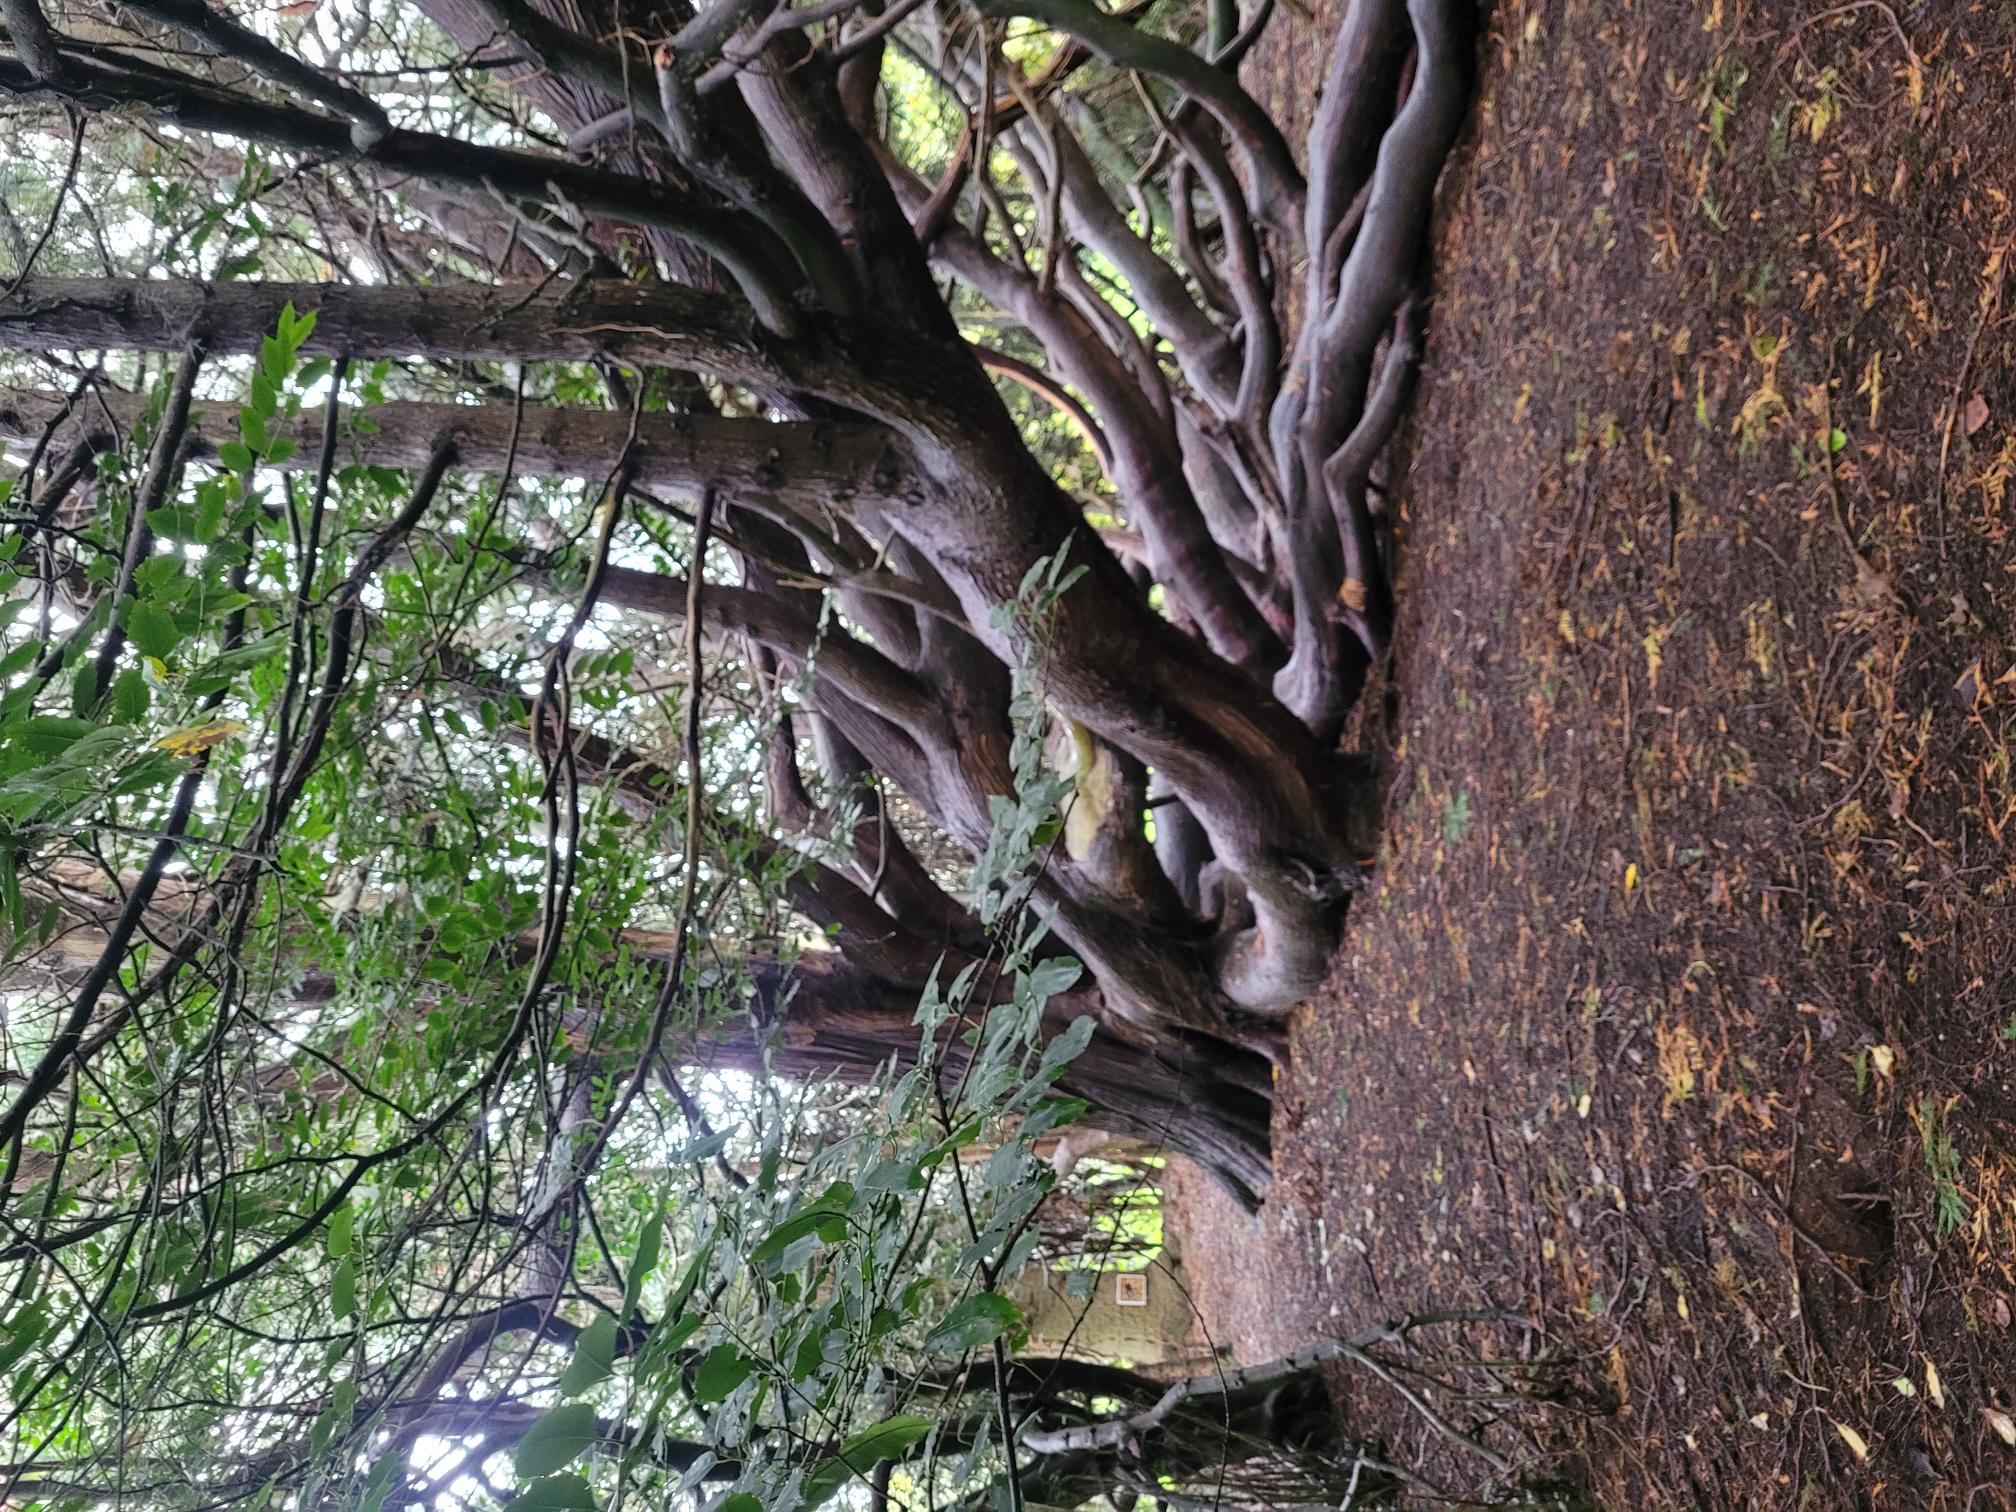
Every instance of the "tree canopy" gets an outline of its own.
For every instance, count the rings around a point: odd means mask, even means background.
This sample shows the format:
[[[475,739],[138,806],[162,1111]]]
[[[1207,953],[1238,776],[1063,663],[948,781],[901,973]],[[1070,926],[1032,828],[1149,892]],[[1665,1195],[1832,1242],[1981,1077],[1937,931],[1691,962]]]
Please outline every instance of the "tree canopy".
[[[4,1],[0,297],[5,603],[0,605],[0,1283],[0,1502],[219,1505],[806,1506],[1116,1505],[1305,1444],[1316,1364],[1404,1339],[1412,1321],[1275,1365],[1171,1386],[1103,1366],[1018,1359],[1009,1278],[1050,1258],[1057,1129],[1119,1133],[1148,1177],[1162,1153],[1190,1155],[1249,1205],[1267,1192],[1272,1079],[1290,1011],[1322,981],[1376,846],[1372,773],[1339,740],[1390,635],[1378,472],[1420,356],[1430,196],[1464,109],[1469,38],[1449,0],[1358,0],[1330,45],[1309,138],[1293,145],[1236,73],[1275,9],[1058,0],[722,0],[636,7],[499,0],[230,7],[201,0]],[[1256,1499],[1330,1504],[1399,1472],[1325,1442]]]

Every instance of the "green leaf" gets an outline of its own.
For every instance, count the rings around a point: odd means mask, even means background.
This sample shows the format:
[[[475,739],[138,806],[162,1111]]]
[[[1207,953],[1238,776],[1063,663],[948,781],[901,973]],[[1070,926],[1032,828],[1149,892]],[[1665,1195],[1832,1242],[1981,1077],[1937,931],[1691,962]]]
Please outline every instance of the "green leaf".
[[[595,1410],[586,1403],[570,1403],[552,1409],[531,1428],[517,1446],[514,1459],[517,1472],[523,1478],[530,1479],[563,1469],[585,1452],[596,1436]]]
[[[164,606],[181,600],[193,585],[193,580],[186,575],[184,561],[179,555],[165,554],[151,557],[136,568],[133,579],[136,596],[157,602]]]
[[[190,673],[184,690],[191,696],[198,697],[228,687],[237,674],[279,655],[286,649],[288,642],[284,633],[262,637],[214,657]]]
[[[113,797],[129,796],[161,786],[179,776],[182,770],[181,764],[165,752],[153,751],[144,755],[117,778],[107,795]]]
[[[251,449],[239,441],[227,441],[217,447],[217,459],[225,466],[236,471],[248,471],[253,467],[255,459]]]
[[[912,1414],[901,1414],[865,1429],[845,1440],[837,1456],[857,1471],[865,1473],[883,1461],[899,1458],[928,1434],[932,1426],[932,1419]]]
[[[388,1496],[398,1470],[405,1462],[405,1456],[396,1447],[379,1456],[368,1473],[358,1505],[358,1512],[379,1512]]]
[[[1091,1104],[1086,1099],[1071,1097],[1048,1097],[1039,1102],[1024,1120],[1022,1127],[1022,1138],[1033,1139],[1051,1130],[1079,1122],[1090,1110]]]
[[[266,448],[268,436],[264,421],[254,409],[247,407],[239,411],[239,431],[244,444],[254,452],[261,452]]]
[[[546,1476],[532,1480],[519,1494],[506,1503],[507,1512],[592,1512],[596,1505],[589,1483],[581,1475],[568,1473]]]
[[[200,508],[179,504],[149,511],[146,518],[149,526],[159,536],[167,540],[204,543],[210,538],[205,526],[205,514]]]
[[[1074,1020],[1064,1032],[1054,1037],[1044,1048],[1035,1080],[1040,1082],[1044,1074],[1061,1068],[1077,1057],[1090,1041],[1095,1025],[1091,1015],[1084,1015]]]
[[[353,1414],[359,1391],[358,1383],[353,1378],[337,1384],[332,1391],[331,1405],[312,1423],[310,1437],[311,1453],[319,1455],[328,1447],[338,1430],[348,1426]]]
[[[347,1203],[336,1211],[330,1220],[325,1238],[325,1249],[330,1259],[341,1260],[350,1254],[354,1242],[355,1210]]]
[[[214,278],[221,282],[235,281],[243,275],[258,270],[262,260],[259,250],[255,248],[223,260],[219,265]]]
[[[749,1493],[736,1493],[720,1503],[715,1512],[763,1512],[762,1504],[759,1498]]]
[[[150,601],[142,600],[134,604],[128,614],[126,624],[127,633],[135,647],[145,655],[165,660],[183,637],[173,617],[165,609]]]
[[[0,1373],[9,1369],[22,1358],[47,1331],[49,1320],[49,1306],[47,1298],[39,1298],[28,1303],[13,1315],[0,1331]]]
[[[1026,990],[1034,997],[1045,1000],[1068,990],[1077,983],[1083,972],[1082,963],[1067,955],[1039,961],[1029,969],[1025,983]]]
[[[695,1373],[692,1391],[694,1400],[703,1405],[722,1401],[753,1374],[754,1366],[733,1343],[724,1342],[713,1349],[703,1358]]]
[[[88,719],[59,716],[33,716],[15,723],[7,729],[7,738],[34,754],[48,756],[59,755],[98,727]]]
[[[356,1310],[356,1288],[357,1276],[355,1258],[345,1258],[338,1266],[332,1278],[331,1287],[331,1314],[335,1321],[341,1322],[352,1316]]]
[[[816,1232],[828,1242],[835,1242],[845,1234],[844,1214],[853,1201],[855,1193],[852,1185],[837,1181],[809,1205],[779,1223],[748,1257],[752,1265],[765,1265],[779,1258],[792,1246]]]
[[[95,662],[86,660],[79,663],[72,679],[71,692],[71,705],[73,716],[87,721],[96,707],[98,689]]]
[[[1021,1321],[1020,1309],[1009,1298],[992,1292],[970,1296],[956,1305],[925,1339],[925,1347],[936,1352],[962,1353],[990,1344],[1001,1334]]]
[[[835,1457],[822,1461],[806,1479],[801,1506],[809,1508],[819,1507],[841,1489],[851,1477],[868,1475],[880,1462],[899,1458],[929,1433],[932,1421],[919,1416],[906,1414],[890,1418],[847,1439]]]
[[[598,1316],[578,1337],[573,1357],[559,1380],[558,1389],[563,1397],[574,1397],[612,1375],[617,1337],[616,1318],[606,1313]]]
[[[662,1210],[647,1222],[640,1234],[632,1260],[620,1311],[624,1318],[628,1319],[637,1307],[644,1281],[657,1262],[662,1248],[663,1214]]]
[[[128,668],[114,682],[111,698],[114,714],[123,723],[136,723],[145,716],[151,701],[151,691],[142,672],[136,668]]]

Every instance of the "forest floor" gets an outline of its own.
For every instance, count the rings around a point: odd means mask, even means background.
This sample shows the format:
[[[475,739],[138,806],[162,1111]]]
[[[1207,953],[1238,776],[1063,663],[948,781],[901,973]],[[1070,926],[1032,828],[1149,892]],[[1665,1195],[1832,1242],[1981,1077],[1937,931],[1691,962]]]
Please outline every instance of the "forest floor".
[[[1492,1305],[1541,1321],[1576,1405],[1514,1410],[1485,1436],[1504,1453],[1563,1469],[1605,1507],[2016,1507],[2016,577],[2009,486],[2016,477],[2016,286],[2004,270],[2016,229],[2016,5],[1507,1],[1488,17],[1474,119],[1443,187],[1433,341],[1395,485],[1403,614],[1384,727],[1362,737],[1390,758],[1387,844],[1376,888],[1356,905],[1332,988],[1300,1018],[1275,1126],[1280,1180],[1260,1232],[1179,1178],[1190,1280],[1216,1342],[1248,1358],[1405,1310]],[[1339,1382],[1346,1419],[1457,1481],[1463,1466],[1384,1385],[1359,1375]],[[1309,87],[1290,35],[1257,70],[1263,94]]]

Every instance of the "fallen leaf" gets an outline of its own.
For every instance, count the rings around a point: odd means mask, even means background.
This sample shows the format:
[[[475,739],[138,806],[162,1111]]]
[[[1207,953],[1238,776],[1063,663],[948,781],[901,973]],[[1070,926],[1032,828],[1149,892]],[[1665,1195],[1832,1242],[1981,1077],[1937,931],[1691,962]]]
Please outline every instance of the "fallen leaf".
[[[1996,1433],[2011,1447],[2016,1447],[2016,1422],[2007,1414],[1995,1409],[1984,1408],[1983,1413]]]
[[[1866,1461],[1868,1454],[1868,1443],[1857,1431],[1838,1421],[1832,1423],[1838,1434],[1858,1460]]]
[[[1945,1405],[1942,1380],[1933,1362],[1926,1356],[1925,1361],[1925,1385],[1927,1394],[1936,1407],[1943,1409]]]
[[[1970,707],[1978,701],[1984,684],[1981,662],[1977,660],[1955,681],[1954,690]]]
[[[1892,1388],[1900,1395],[1908,1398],[1917,1396],[1917,1387],[1908,1377],[1900,1376],[1891,1381]]]
[[[1635,863],[1630,863],[1625,869],[1623,881],[1623,889],[1628,896],[1637,886],[1639,873]]]
[[[1878,1074],[1887,1079],[1891,1077],[1895,1064],[1895,1052],[1886,1044],[1876,1044],[1869,1049],[1870,1060]]]
[[[2008,1329],[2011,1325],[2011,1313],[2008,1303],[2004,1298],[1996,1296],[1993,1310],[1996,1323],[1999,1328]]]
[[[1978,392],[1970,397],[1962,411],[1962,426],[1964,435],[1972,437],[1985,425],[1989,417],[1989,406],[1984,397]]]

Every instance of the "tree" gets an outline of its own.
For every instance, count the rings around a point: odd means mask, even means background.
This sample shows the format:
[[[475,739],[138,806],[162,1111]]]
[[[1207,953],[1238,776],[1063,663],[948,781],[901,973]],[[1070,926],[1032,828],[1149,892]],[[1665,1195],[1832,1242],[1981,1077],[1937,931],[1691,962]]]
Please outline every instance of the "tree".
[[[13,946],[0,1147],[16,1197],[17,1304],[74,1249],[122,1317],[161,1319],[325,1277],[301,1252],[392,1176],[415,1183],[396,1254],[451,1252],[433,1206],[466,1204],[472,1255],[498,1220],[527,1238],[496,1251],[488,1312],[450,1312],[468,1349],[411,1347],[399,1365],[455,1379],[535,1297],[534,1341],[580,1344],[554,1309],[582,1235],[538,1258],[612,1149],[635,1161],[633,1108],[673,1106],[705,1147],[710,1113],[679,1081],[691,1064],[887,1088],[891,1076],[970,1082],[1020,1044],[1069,1115],[1195,1156],[1250,1202],[1266,1191],[1269,1093],[1287,1013],[1323,979],[1374,846],[1370,772],[1337,744],[1392,621],[1374,511],[1376,471],[1420,355],[1429,200],[1466,97],[1468,33],[1449,0],[1361,0],[1336,36],[1302,159],[1236,78],[1274,7],[1103,11],[1090,0],[544,7],[526,0],[423,0],[416,15],[239,16],[196,0],[143,0],[110,13],[5,0],[8,129],[26,154],[67,139],[33,238],[8,206],[17,271],[0,295],[0,431],[16,443],[0,742],[0,876]],[[391,1398],[324,1394],[310,1461]],[[967,1022],[1014,1009],[1023,1037],[969,1044]],[[961,1011],[916,1024],[947,982]],[[1024,1118],[1006,1079],[983,1108]],[[466,1188],[509,1171],[508,1201]]]
[[[324,40],[321,68],[204,5],[134,11],[136,29],[68,40],[20,5],[0,83],[16,96],[203,141],[174,153],[268,174],[250,148],[289,154],[295,166],[245,192],[332,267],[372,262],[383,283],[15,280],[0,328],[15,351],[202,347],[213,359],[256,349],[286,304],[318,314],[307,353],[424,359],[473,379],[503,363],[582,363],[635,370],[636,437],[611,416],[540,406],[517,466],[595,477],[621,467],[627,490],[721,490],[722,536],[747,552],[743,595],[716,597],[716,626],[760,640],[759,661],[801,666],[827,594],[861,636],[861,648],[818,666],[801,722],[822,724],[829,786],[892,788],[967,851],[983,851],[1006,748],[1006,674],[1019,647],[993,618],[1038,557],[1074,549],[1088,576],[1047,625],[1049,702],[1082,770],[1070,831],[1043,882],[1058,932],[1095,972],[1110,1032],[1135,1049],[1205,1041],[1263,1098],[1280,1015],[1322,978],[1367,854],[1365,777],[1332,747],[1390,617],[1369,505],[1371,474],[1417,356],[1426,204],[1464,98],[1464,30],[1453,5],[1361,5],[1338,37],[1304,172],[1233,73],[1270,13],[1215,9],[1203,37],[1075,0],[957,10],[795,12],[743,6],[648,18],[556,20],[515,0],[425,7],[436,32]],[[407,467],[452,434],[461,467],[496,466],[515,425],[497,402],[444,430],[444,412],[400,407],[359,454]],[[1061,407],[1100,466],[1094,517],[1052,477],[1056,439],[1034,451],[989,371]],[[961,921],[939,888],[874,901],[926,959]],[[381,57],[484,82],[477,111],[387,85]],[[800,749],[785,740],[773,808],[788,828]],[[652,614],[677,604],[678,585],[636,583],[622,600]],[[532,288],[504,281],[530,253],[549,269]],[[51,401],[45,393],[13,399],[18,432]],[[147,37],[178,48],[175,70],[140,57]],[[982,320],[1002,328],[1000,354],[969,341]],[[856,871],[910,869],[856,852]]]

